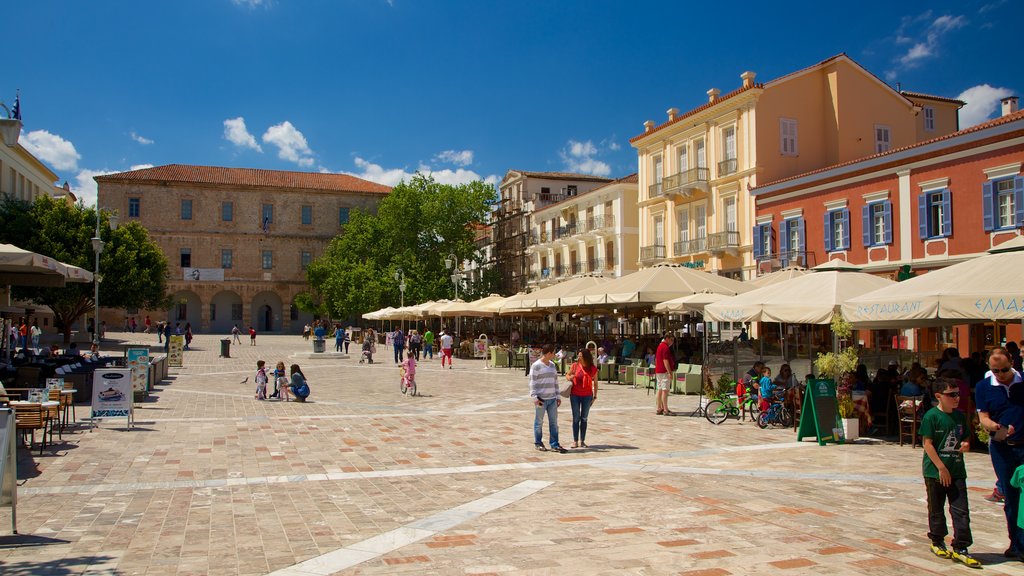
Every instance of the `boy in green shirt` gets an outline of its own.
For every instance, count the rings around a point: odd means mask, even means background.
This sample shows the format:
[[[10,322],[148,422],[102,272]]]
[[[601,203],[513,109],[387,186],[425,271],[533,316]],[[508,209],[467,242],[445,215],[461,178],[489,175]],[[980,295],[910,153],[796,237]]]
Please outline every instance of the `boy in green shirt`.
[[[938,403],[923,416],[919,432],[922,437],[924,450],[923,473],[927,493],[929,536],[932,542],[931,549],[936,556],[952,559],[972,568],[981,568],[981,563],[970,555],[967,549],[973,543],[970,525],[966,473],[963,454],[969,449],[965,416],[956,409],[960,401],[957,381],[949,378],[937,378],[930,388]],[[945,538],[948,533],[944,509],[947,498],[953,526],[952,552],[945,547]]]

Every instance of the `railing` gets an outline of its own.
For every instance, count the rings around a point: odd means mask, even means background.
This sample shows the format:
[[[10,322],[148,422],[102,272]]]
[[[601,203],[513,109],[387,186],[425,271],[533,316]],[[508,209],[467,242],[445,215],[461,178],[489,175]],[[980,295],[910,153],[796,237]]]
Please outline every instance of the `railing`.
[[[566,267],[563,265],[556,265],[552,268],[554,277],[561,277],[566,275]]]
[[[583,274],[585,271],[582,262],[572,262],[569,266],[569,275],[576,275]]]
[[[816,257],[814,251],[798,250],[790,250],[775,253],[763,254],[756,256],[755,259],[758,263],[758,269],[759,273],[764,273],[791,266],[798,266],[810,268],[816,265]]]
[[[543,192],[535,194],[535,201],[542,204],[551,204],[559,202],[565,199],[567,197],[563,194],[559,193],[544,193]]]
[[[665,178],[664,183],[666,192],[670,192],[678,190],[683,191],[695,188],[701,188],[706,189],[710,174],[708,168],[704,167],[698,167],[682,171]]]
[[[662,244],[655,244],[657,245],[643,246],[640,250],[640,257],[641,261],[645,261],[657,259],[664,259],[666,256],[666,246]]]
[[[654,184],[649,185],[649,199],[653,199],[659,197],[663,195],[663,182],[659,182]]]
[[[594,232],[606,228],[610,228],[614,227],[614,215],[601,215],[588,218],[581,224],[581,232]]]
[[[601,258],[595,258],[587,261],[587,271],[590,273],[595,273],[602,272],[605,267],[605,259]]]
[[[674,252],[674,256],[679,256],[704,252],[707,250],[707,237],[699,237],[694,239],[675,242],[673,246]]]
[[[730,175],[736,172],[738,168],[738,160],[734,158],[721,161],[718,164],[718,176],[720,177]]]
[[[725,232],[714,233],[708,236],[708,248],[712,251],[719,251],[732,248],[739,248],[739,231],[727,231]]]
[[[567,225],[558,227],[555,232],[554,239],[566,238],[575,235],[577,230],[577,223],[572,223]]]

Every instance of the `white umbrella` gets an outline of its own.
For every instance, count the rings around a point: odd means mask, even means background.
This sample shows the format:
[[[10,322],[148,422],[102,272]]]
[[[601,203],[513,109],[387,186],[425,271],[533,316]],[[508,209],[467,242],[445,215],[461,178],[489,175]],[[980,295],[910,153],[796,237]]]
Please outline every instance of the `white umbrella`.
[[[707,305],[732,297],[728,295],[704,291],[671,300],[657,304],[654,308],[654,312],[680,312],[684,313],[691,312],[702,313]]]
[[[534,292],[523,295],[519,298],[511,298],[502,303],[500,311],[501,314],[518,314],[524,311],[536,311],[542,309],[557,308],[564,305],[563,300],[566,296],[574,293],[581,289],[596,288],[612,281],[608,278],[584,276],[570,279]]]
[[[364,314],[363,313],[362,318],[368,320],[380,320],[387,319],[382,316],[395,309],[391,307],[388,307]]]
[[[1018,275],[1024,264],[1024,238],[1018,237],[989,250],[989,254],[933,271],[851,299],[842,308],[844,317],[858,327],[869,328],[905,328],[993,321],[1013,321],[1024,320],[1024,291]]]
[[[561,306],[591,306],[596,305],[637,304],[652,305],[683,296],[705,291],[735,295],[750,289],[739,281],[725,277],[677,265],[657,265],[625,276],[614,279],[600,285],[577,291],[570,295],[561,298]]]
[[[75,269],[74,273],[69,277],[69,265],[64,264],[55,259],[26,250],[10,244],[0,244],[0,284],[27,286],[58,287],[64,286],[66,281],[88,282],[92,280],[92,274],[78,267],[70,267]]]
[[[888,279],[860,272],[827,270],[818,271],[758,289],[705,306],[705,320],[736,322],[775,322],[799,324],[828,324],[839,307],[848,300],[894,283]]]
[[[746,284],[753,288],[759,288],[784,281],[810,273],[810,270],[800,267],[788,267],[747,281]]]

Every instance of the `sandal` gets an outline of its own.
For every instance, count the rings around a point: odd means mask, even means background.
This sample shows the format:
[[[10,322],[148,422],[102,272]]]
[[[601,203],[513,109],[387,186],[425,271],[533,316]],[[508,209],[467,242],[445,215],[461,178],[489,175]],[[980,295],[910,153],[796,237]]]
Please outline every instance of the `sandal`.
[[[586,442],[580,442],[580,447],[584,448],[588,448],[588,446],[584,443]]]
[[[667,410],[663,413],[663,415],[668,416],[675,416],[675,413]]]

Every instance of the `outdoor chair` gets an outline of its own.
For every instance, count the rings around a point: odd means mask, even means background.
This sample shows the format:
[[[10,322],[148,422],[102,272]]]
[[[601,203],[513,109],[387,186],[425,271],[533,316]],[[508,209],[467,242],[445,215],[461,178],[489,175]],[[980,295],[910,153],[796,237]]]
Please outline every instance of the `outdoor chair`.
[[[918,431],[921,419],[921,405],[923,402],[923,396],[905,396],[895,395],[896,412],[898,416],[899,431],[899,445],[903,447],[905,438],[908,438],[912,447],[917,447],[918,443]]]
[[[41,404],[35,403],[31,404],[24,404],[17,406],[15,411],[16,429],[24,435],[28,434],[30,438],[29,447],[30,451],[34,441],[34,434],[36,430],[42,431],[42,439],[40,445],[40,454],[41,456],[46,444],[46,413]]]

